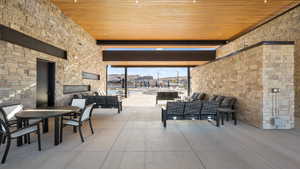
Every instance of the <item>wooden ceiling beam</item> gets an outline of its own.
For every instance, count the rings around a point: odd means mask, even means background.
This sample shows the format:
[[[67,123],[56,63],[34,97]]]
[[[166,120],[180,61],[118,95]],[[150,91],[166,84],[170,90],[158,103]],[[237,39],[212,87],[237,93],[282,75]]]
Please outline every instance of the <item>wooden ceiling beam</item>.
[[[210,61],[215,60],[216,56],[216,51],[214,50],[210,50],[188,51],[163,51],[165,50],[159,51],[131,51],[123,50],[119,51],[111,50],[104,50],[103,53],[103,61],[142,61],[146,62],[159,61]]]

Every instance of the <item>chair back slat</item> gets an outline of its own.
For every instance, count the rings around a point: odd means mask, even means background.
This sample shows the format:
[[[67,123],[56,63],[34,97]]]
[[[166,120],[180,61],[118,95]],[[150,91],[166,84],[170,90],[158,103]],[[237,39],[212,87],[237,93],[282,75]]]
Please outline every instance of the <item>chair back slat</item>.
[[[5,119],[3,119],[8,121],[11,120],[16,120],[15,115],[23,110],[23,105],[21,104],[16,104],[12,105],[9,105],[1,107],[2,113],[4,113],[3,115]]]
[[[184,112],[185,102],[168,102],[167,105],[167,114],[170,114],[183,115]]]
[[[200,113],[202,106],[202,102],[200,101],[194,101],[192,102],[187,102],[185,108],[184,114],[194,115],[199,114],[200,114]]]
[[[86,99],[72,99],[72,101],[71,106],[75,106],[78,107],[83,110],[85,108],[86,104]]]
[[[215,101],[203,101],[202,107],[201,114],[208,115],[212,115],[217,113],[217,109],[219,108],[219,103]]]
[[[90,118],[92,112],[93,106],[96,104],[94,103],[92,104],[87,105],[82,114],[81,115],[80,120],[81,122],[86,120]]]

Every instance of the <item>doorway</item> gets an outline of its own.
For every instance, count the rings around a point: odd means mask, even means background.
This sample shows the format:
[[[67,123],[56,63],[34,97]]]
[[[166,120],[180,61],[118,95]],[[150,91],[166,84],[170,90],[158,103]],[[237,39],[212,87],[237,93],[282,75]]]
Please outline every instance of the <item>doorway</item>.
[[[45,107],[54,106],[55,102],[55,63],[53,62],[47,61],[45,60],[37,59],[37,81],[36,100],[36,107]]]

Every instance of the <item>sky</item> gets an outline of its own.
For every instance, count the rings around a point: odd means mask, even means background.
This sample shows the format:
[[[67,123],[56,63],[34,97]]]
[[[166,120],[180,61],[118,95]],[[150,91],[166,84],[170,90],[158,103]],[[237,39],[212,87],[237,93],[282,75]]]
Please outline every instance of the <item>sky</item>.
[[[177,67],[179,68],[154,68],[150,67],[152,68],[128,68],[128,75],[133,75],[148,76],[152,76],[155,78],[157,78],[157,73],[159,73],[159,76],[160,78],[165,77],[176,77],[177,75],[177,70],[179,75],[180,76],[187,76],[187,68]],[[114,68],[108,67],[108,73],[111,74],[124,74],[124,68]]]

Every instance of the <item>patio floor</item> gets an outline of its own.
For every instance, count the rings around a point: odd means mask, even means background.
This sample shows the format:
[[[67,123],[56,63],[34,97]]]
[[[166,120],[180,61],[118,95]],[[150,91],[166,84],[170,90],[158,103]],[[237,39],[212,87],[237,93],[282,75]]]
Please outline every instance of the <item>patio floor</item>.
[[[262,130],[239,123],[236,127],[230,123],[226,123],[225,127],[218,128],[205,121],[172,121],[168,123],[168,128],[164,129],[161,124],[160,119],[160,107],[125,107],[124,111],[120,114],[116,114],[116,110],[106,110],[96,109],[94,113],[94,121],[95,135],[91,135],[89,128],[86,125],[84,132],[86,142],[82,144],[78,134],[72,133],[72,128],[65,128],[64,139],[63,143],[58,146],[53,146],[53,133],[52,131],[42,136],[42,152],[37,151],[36,137],[32,135],[32,143],[17,148],[14,144],[8,156],[7,164],[0,165],[0,168],[7,169],[299,169],[300,163],[300,129],[272,131],[273,130]],[[4,147],[2,144],[1,153]]]

